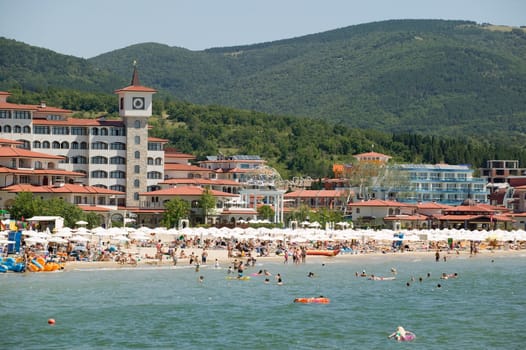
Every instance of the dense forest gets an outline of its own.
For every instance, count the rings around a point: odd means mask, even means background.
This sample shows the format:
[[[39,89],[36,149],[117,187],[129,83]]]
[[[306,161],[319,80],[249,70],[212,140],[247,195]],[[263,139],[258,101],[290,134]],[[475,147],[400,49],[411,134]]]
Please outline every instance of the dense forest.
[[[0,39],[0,89],[42,91],[49,88],[64,88],[82,91],[109,93],[129,81],[133,61],[138,60],[142,82],[175,99],[201,105],[218,105],[273,114],[315,118],[363,129],[374,129],[387,132],[459,136],[469,135],[495,139],[510,138],[515,142],[522,142],[526,128],[526,33],[524,28],[499,27],[466,21],[424,20],[393,20],[351,26],[301,37],[251,45],[194,51],[155,43],[138,44],[106,53],[88,60],[62,55],[7,39]]]
[[[227,154],[259,154],[286,179],[296,176],[324,177],[332,175],[332,164],[337,163],[352,163],[354,154],[371,151],[376,151],[393,156],[394,162],[468,164],[476,168],[483,167],[487,159],[519,159],[522,165],[526,164],[526,147],[503,140],[494,142],[474,137],[450,137],[404,133],[389,133],[375,130],[354,128],[314,118],[274,115],[213,105],[204,106],[178,101],[166,97],[162,99],[154,99],[154,115],[150,119],[150,135],[168,139],[171,146],[183,152],[193,154],[201,161],[206,155]],[[17,103],[37,103],[43,99],[50,105],[76,110],[76,117],[117,117],[117,98],[113,95],[85,93],[69,90],[49,90],[45,92],[34,93],[15,91],[9,101]]]

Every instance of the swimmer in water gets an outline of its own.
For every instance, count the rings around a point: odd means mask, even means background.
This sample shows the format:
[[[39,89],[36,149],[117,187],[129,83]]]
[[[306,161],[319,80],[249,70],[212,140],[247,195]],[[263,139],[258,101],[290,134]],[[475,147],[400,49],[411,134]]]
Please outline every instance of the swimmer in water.
[[[398,341],[404,340],[406,333],[405,329],[401,326],[398,326],[396,331],[387,337],[390,338],[396,337],[394,338]]]

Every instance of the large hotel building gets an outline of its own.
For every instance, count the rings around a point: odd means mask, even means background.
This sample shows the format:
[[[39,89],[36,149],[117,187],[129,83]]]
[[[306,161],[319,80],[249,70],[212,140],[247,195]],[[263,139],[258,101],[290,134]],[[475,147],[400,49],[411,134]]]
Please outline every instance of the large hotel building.
[[[164,145],[166,140],[148,137],[148,119],[152,114],[152,96],[157,90],[140,85],[137,69],[135,67],[130,85],[114,92],[118,95],[120,120],[92,119],[82,119],[72,118],[72,111],[48,106],[43,102],[39,105],[26,105],[10,103],[6,101],[10,93],[0,91],[0,138],[19,141],[18,148],[62,157],[59,162],[60,169],[86,175],[84,176],[70,176],[66,174],[43,176],[36,180],[18,175],[14,183],[31,183],[41,185],[60,185],[61,182],[74,183],[117,191],[126,194],[119,196],[110,196],[108,205],[131,208],[139,207],[139,193],[158,189],[157,183],[164,179]],[[46,169],[53,163],[36,162],[27,168]],[[17,164],[15,168],[23,168]]]

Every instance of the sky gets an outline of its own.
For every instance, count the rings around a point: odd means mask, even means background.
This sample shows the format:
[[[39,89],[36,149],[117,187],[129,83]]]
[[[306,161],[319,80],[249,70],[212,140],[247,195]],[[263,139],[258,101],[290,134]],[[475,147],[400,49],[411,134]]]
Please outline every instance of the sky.
[[[210,48],[253,44],[301,36],[359,24],[392,19],[450,19],[471,20],[476,22],[515,26],[526,25],[526,0],[520,0],[209,0],[0,0],[0,36],[52,50],[58,53],[88,58],[139,43],[154,42],[194,50],[201,50]]]

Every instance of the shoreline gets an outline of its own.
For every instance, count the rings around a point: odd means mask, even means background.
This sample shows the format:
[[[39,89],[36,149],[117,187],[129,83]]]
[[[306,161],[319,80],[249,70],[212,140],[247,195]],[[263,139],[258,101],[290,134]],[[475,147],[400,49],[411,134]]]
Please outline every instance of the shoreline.
[[[354,254],[340,254],[334,257],[316,256],[307,256],[307,262],[312,261],[323,261],[340,262],[363,261],[381,258],[387,261],[406,260],[404,261],[419,260],[425,258],[431,260],[435,258],[435,251],[408,251],[404,252],[392,252],[386,253],[378,252],[374,252]],[[119,269],[142,268],[149,267],[153,268],[160,267],[170,267],[174,266],[173,261],[163,256],[163,260],[140,258],[136,264],[127,263],[123,264],[113,261],[69,261],[65,263],[64,271],[71,271],[87,269]],[[472,257],[473,259],[488,258],[510,257],[515,258],[526,258],[526,251],[522,250],[484,250],[470,256],[470,252],[460,251],[458,254],[454,251],[441,251],[441,257],[446,256],[448,261],[458,258],[468,258]],[[248,257],[238,257],[228,258],[226,250],[218,250],[209,249],[207,263],[200,266],[213,267],[216,258],[221,267],[226,268],[236,259],[245,261]],[[283,256],[276,255],[261,257],[256,257],[257,263],[266,262],[274,263],[283,261]],[[189,258],[179,258],[176,266],[182,266],[186,267],[195,266],[195,264],[189,265]],[[202,249],[201,248],[188,249],[188,254],[195,253],[199,258]],[[293,264],[290,260],[288,264]]]

